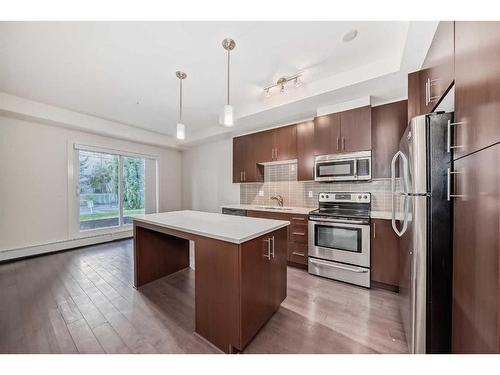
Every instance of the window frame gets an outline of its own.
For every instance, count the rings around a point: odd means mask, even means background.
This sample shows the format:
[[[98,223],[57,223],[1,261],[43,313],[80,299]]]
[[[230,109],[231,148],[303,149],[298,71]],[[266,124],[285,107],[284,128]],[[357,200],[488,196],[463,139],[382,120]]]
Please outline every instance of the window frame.
[[[99,236],[125,232],[132,232],[133,224],[125,224],[123,218],[123,191],[124,187],[123,174],[123,157],[141,158],[145,160],[145,169],[147,160],[155,163],[155,182],[154,212],[158,213],[159,207],[159,156],[123,151],[105,147],[91,146],[68,142],[68,172],[68,215],[69,221],[68,230],[70,238],[75,239]],[[80,188],[79,184],[80,172],[79,151],[85,151],[109,154],[118,156],[119,179],[118,190],[119,212],[119,225],[105,228],[90,229],[80,230]]]

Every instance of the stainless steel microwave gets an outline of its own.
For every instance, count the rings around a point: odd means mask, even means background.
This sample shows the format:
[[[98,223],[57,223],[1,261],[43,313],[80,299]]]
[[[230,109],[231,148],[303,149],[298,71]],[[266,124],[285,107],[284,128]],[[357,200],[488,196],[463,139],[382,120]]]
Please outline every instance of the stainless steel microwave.
[[[371,162],[372,156],[371,151],[361,151],[359,152],[316,156],[315,158],[314,171],[315,181],[365,181],[371,179]]]

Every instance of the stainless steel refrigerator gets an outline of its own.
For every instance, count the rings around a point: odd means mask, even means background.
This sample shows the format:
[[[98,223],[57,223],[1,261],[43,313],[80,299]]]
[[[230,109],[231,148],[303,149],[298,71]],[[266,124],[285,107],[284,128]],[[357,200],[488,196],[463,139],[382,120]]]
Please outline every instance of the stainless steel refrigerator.
[[[451,349],[452,258],[452,207],[449,197],[451,187],[450,172],[452,168],[452,150],[450,143],[453,120],[453,113],[438,113],[415,117],[411,120],[400,142],[399,150],[394,156],[391,163],[392,203],[392,227],[400,239],[400,308],[410,353],[449,353]]]

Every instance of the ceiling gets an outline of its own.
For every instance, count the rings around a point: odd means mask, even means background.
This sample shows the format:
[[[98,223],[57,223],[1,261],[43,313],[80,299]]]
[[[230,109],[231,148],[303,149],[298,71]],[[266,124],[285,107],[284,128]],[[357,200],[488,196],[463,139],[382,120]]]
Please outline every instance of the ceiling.
[[[10,94],[173,136],[178,116],[178,81],[175,70],[184,70],[188,76],[184,83],[184,101],[183,120],[187,127],[187,142],[201,141],[230,130],[218,126],[220,111],[226,100],[226,55],[220,43],[226,36],[236,40],[236,47],[231,56],[232,68],[231,82],[232,102],[235,108],[236,129],[264,127],[314,114],[316,107],[370,95],[381,101],[389,101],[406,96],[406,74],[420,67],[435,30],[437,22],[346,22],[332,21],[328,22],[0,22],[0,90]],[[292,90],[285,95],[278,94],[266,99],[262,89],[284,75],[291,75],[303,71],[303,86]],[[358,30],[358,37],[350,43],[342,42],[341,35],[352,28]]]

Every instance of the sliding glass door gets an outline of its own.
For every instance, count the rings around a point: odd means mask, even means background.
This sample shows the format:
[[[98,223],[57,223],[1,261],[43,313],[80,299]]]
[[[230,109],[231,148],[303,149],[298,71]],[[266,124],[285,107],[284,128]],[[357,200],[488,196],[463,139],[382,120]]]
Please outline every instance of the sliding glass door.
[[[132,224],[133,215],[138,214],[145,214],[145,159],[128,157],[123,157],[123,211],[122,218],[124,224]]]
[[[157,208],[156,185],[156,160],[135,156],[130,156],[91,150],[76,149],[76,154],[78,161],[78,172],[77,186],[79,214],[78,219],[80,232],[94,230],[115,229],[132,225],[133,215],[156,212]]]

